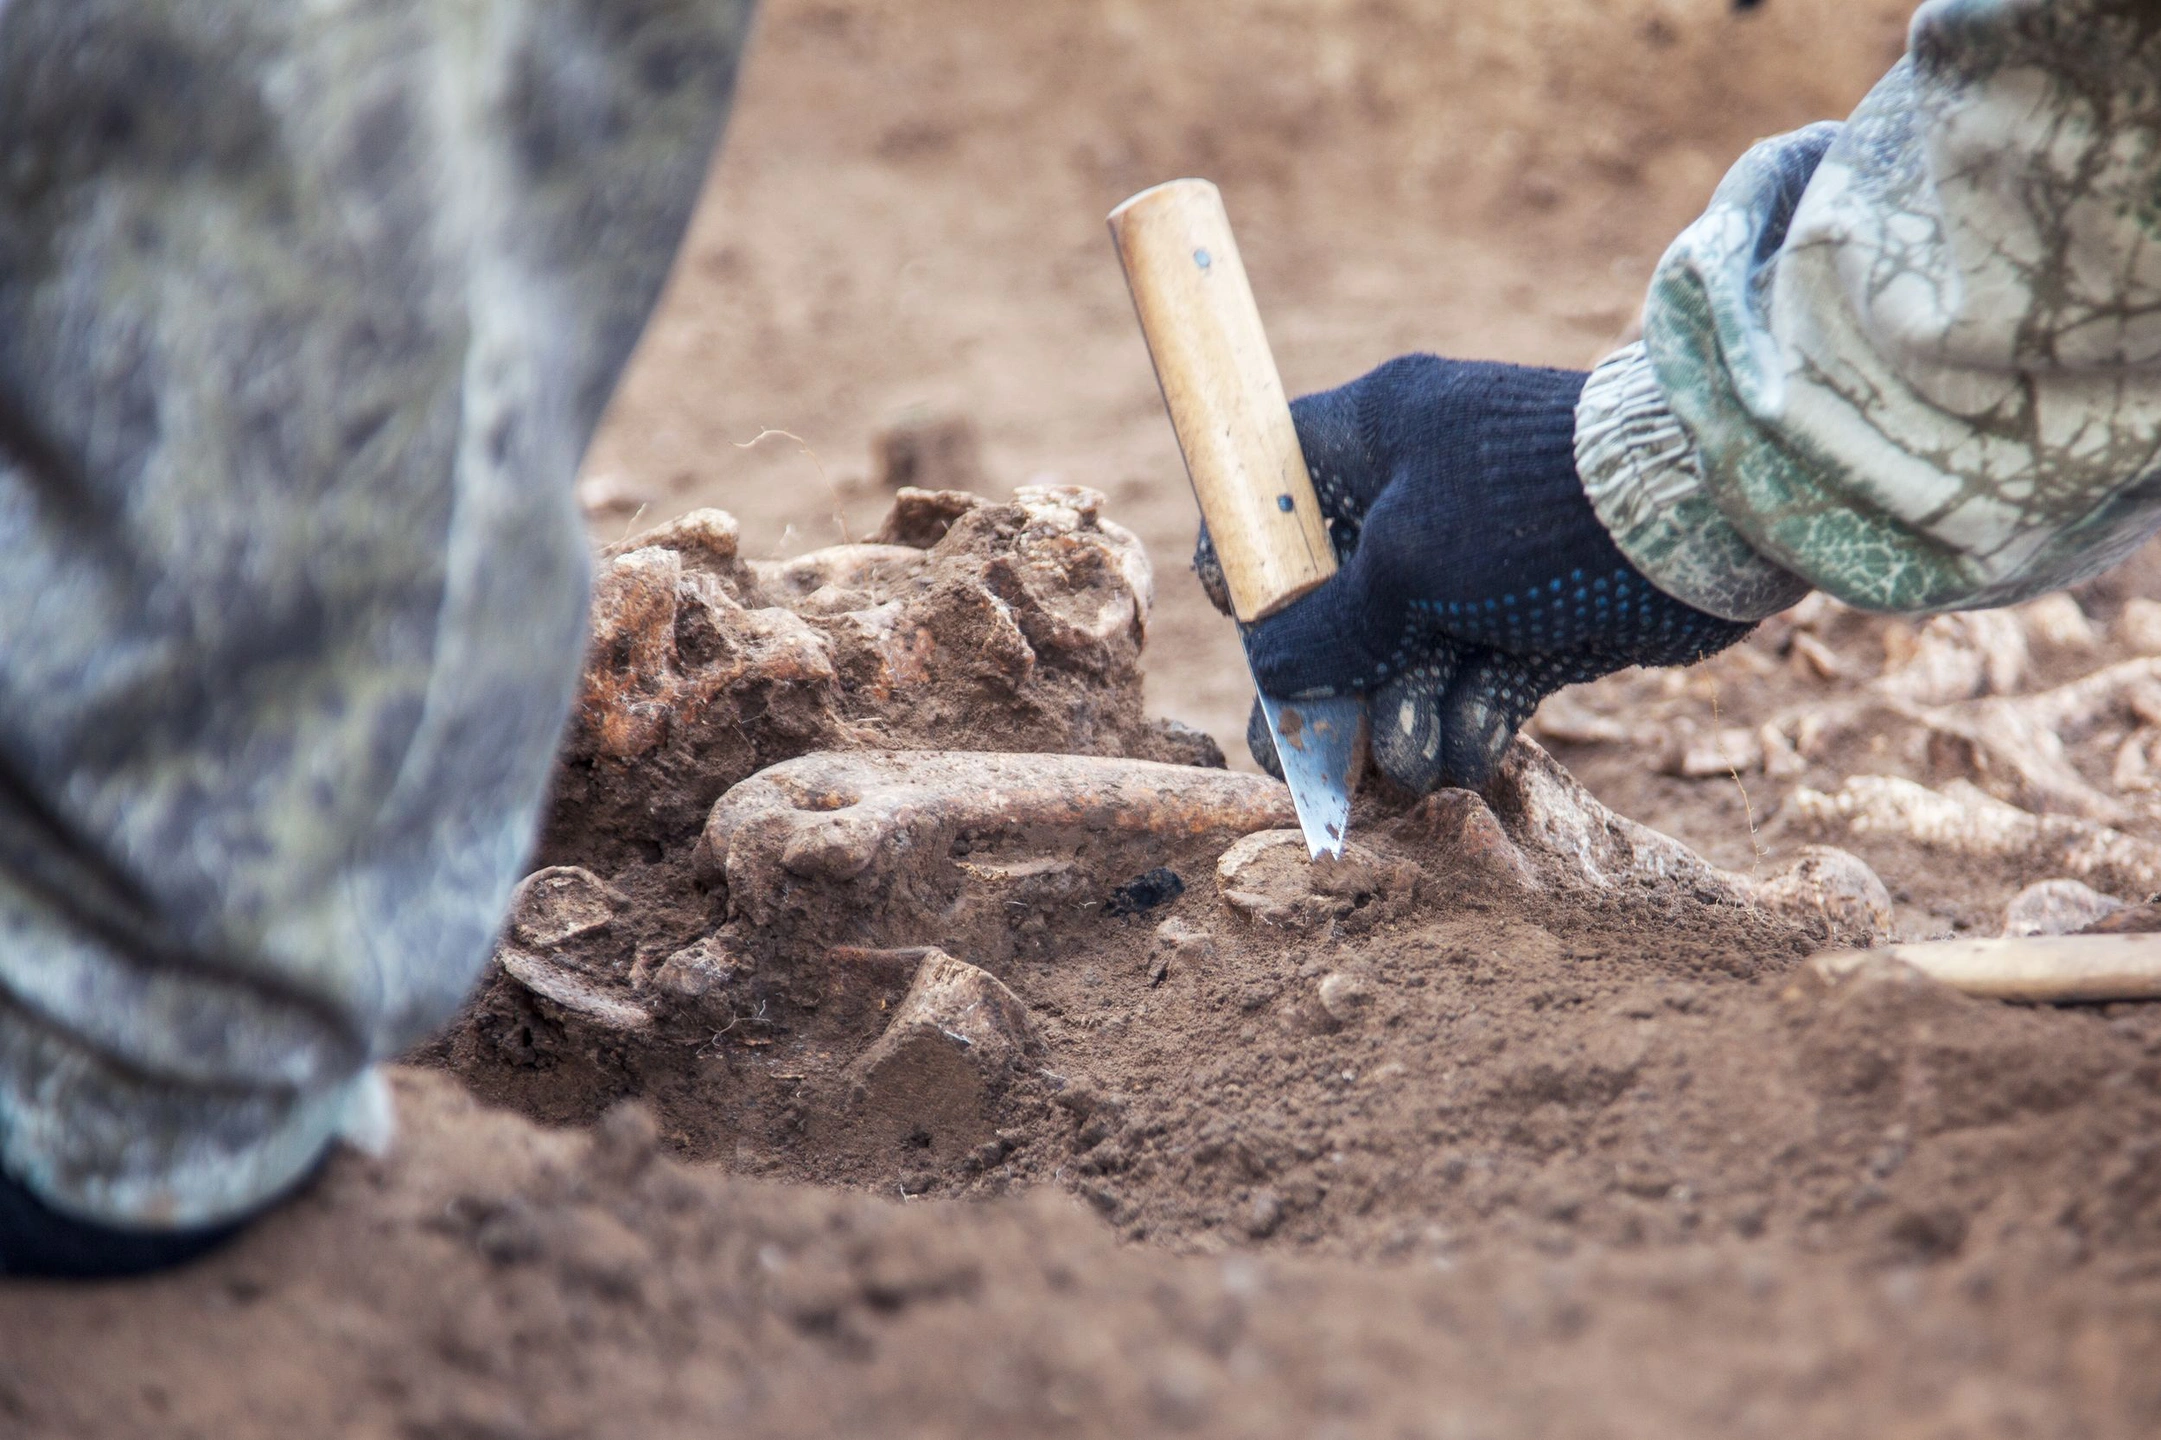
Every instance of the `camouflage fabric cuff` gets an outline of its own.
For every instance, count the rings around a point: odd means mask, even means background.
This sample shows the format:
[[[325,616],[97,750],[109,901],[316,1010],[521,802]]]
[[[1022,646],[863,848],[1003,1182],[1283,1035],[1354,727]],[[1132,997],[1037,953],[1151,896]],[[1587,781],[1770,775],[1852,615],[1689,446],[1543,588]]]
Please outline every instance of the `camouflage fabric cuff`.
[[[1666,403],[1641,343],[1618,350],[1594,369],[1577,406],[1575,449],[1578,472],[1594,510],[1624,554],[1657,588],[1705,612],[1734,621],[1758,621],[1798,601],[1810,588],[1806,582],[1756,553],[1712,502],[1695,442]]]
[[[0,1113],[0,1168],[61,1214],[97,1223],[159,1228],[199,1228],[245,1218],[294,1186],[341,1139],[377,1153],[386,1147],[395,1120],[387,1084],[379,1070],[369,1067],[341,1081],[301,1089],[194,1086],[134,1073],[14,1006],[0,1005],[0,1090],[9,1101]]]
[[[2161,527],[2161,323],[2161,227],[2152,200],[2161,181],[2161,35],[2146,8],[2098,0],[1932,0],[1915,14],[1908,52],[1841,126],[1817,125],[1752,146],[1661,261],[1648,294],[1644,339],[1662,393],[1691,438],[1717,505],[1756,552],[1859,608],[1910,614],[2011,604],[2105,570]]]

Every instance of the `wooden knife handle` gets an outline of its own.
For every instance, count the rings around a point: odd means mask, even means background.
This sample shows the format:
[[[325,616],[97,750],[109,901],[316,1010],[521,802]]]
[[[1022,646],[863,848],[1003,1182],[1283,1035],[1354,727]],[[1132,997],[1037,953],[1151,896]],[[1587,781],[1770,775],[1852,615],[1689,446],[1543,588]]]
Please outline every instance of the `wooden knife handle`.
[[[1204,179],[1179,179],[1140,192],[1110,212],[1109,224],[1202,515],[1209,527],[1238,619],[1250,622],[1273,613],[1325,581],[1338,568],[1283,389],[1218,188]]]

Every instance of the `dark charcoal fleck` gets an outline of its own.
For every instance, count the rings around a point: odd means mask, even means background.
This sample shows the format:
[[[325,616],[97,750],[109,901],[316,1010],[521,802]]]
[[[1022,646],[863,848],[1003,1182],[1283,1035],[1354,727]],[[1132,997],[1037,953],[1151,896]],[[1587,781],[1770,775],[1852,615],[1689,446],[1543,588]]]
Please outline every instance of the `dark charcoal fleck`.
[[[1181,877],[1167,867],[1156,867],[1113,890],[1106,908],[1108,914],[1115,916],[1137,915],[1177,899],[1185,892],[1185,885]]]

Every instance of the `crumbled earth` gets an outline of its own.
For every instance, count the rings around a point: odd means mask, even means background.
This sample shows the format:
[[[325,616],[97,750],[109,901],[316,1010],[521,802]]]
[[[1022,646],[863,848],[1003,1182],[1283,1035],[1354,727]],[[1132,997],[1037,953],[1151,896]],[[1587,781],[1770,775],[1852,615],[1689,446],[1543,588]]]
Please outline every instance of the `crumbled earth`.
[[[1585,1247],[1567,1255],[1484,1245],[1398,1263],[1345,1265],[1264,1245],[1193,1258],[1118,1243],[1096,1218],[1046,1187],[1000,1205],[898,1204],[827,1189],[744,1180],[654,1157],[651,1123],[636,1112],[614,1112],[588,1135],[545,1130],[475,1105],[444,1078],[407,1072],[397,1085],[409,1135],[388,1161],[342,1155],[317,1189],[228,1252],[187,1273],[124,1286],[13,1285],[0,1292],[0,1434],[100,1437],[345,1435],[439,1437],[1239,1435],[1517,1436],[2132,1435],[2148,1426],[2158,1399],[2149,1359],[2161,1333],[2145,1279],[2105,1274],[2044,1247],[1865,1266],[1718,1233],[1683,1246]],[[1942,1252],[1947,1221],[1916,1220],[1905,1243]]]
[[[1213,740],[1173,722],[1143,718],[1138,664],[1154,590],[1149,558],[1129,531],[1101,517],[1102,496],[1077,487],[1028,487],[1001,505],[961,492],[904,488],[874,538],[778,562],[745,560],[731,514],[703,509],[608,548],[595,581],[590,662],[565,747],[540,858],[652,862],[694,839],[721,793],[774,761],[813,750],[884,747],[1114,754],[1221,766]]]
[[[773,0],[711,202],[581,492],[602,526],[592,658],[540,854],[473,1005],[396,1074],[403,1138],[381,1159],[341,1152],[307,1196],[202,1265],[148,1283],[0,1286],[0,1437],[350,1434],[420,1440],[699,1435],[1126,1435],[2148,1437],[2161,1419],[2161,1016],[2148,1004],[2030,1009],[1977,1001],[1876,961],[1822,980],[1806,956],[1886,938],[2150,926],[2161,853],[2157,557],[2015,613],[1895,623],[1813,599],[1692,672],[1620,675],[1552,702],[1486,794],[1363,795],[1343,862],[1306,864],[1280,792],[1237,754],[1247,690],[1230,635],[1183,569],[1191,505],[1098,217],[1129,190],[1179,172],[1223,180],[1291,388],[1337,382],[1404,348],[1582,365],[1626,331],[1651,261],[1749,138],[1845,109],[1896,50],[1905,7],[1776,0],[1738,17],[1724,0],[996,5],[990,0]]]

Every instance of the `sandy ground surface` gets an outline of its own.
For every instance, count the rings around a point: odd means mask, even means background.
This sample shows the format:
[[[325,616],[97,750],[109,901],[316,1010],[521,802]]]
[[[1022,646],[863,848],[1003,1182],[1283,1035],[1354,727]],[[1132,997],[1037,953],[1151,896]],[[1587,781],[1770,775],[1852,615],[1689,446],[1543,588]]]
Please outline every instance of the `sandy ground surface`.
[[[603,541],[710,504],[741,518],[740,543],[711,520],[605,560],[595,662],[536,879],[473,1006],[397,1075],[405,1137],[387,1158],[340,1155],[309,1195],[207,1263],[145,1284],[0,1287],[0,1436],[1142,1435],[2116,1437],[2161,1429],[2161,1014],[2146,1004],[2026,1009],[1973,1000],[1891,967],[1830,984],[1805,961],[1839,939],[1996,932],[2012,911],[2060,929],[2161,889],[2161,617],[2152,555],[2062,603],[1918,628],[1808,605],[1696,672],[1618,675],[1542,712],[1535,733],[1591,790],[1527,747],[1488,796],[1365,797],[1351,866],[1321,874],[1235,836],[1284,819],[1272,786],[1205,767],[1206,746],[1148,715],[1186,718],[1238,753],[1246,691],[1232,640],[1184,570],[1191,506],[1099,219],[1126,192],[1182,172],[1223,182],[1291,388],[1330,384],[1407,348],[1585,365],[1625,329],[1656,252],[1752,137],[1845,109],[1896,51],[1897,8],[1776,0],[1746,18],[1711,3],[789,3],[771,5],[712,193],[586,477]],[[874,437],[927,416],[965,418],[982,452],[915,473],[1003,498],[1030,482],[1093,486],[952,512],[906,511],[880,549],[746,566],[877,533],[891,504]],[[1867,861],[1814,888],[1784,879],[1826,843]],[[922,758],[949,747],[1078,752],[1068,763]],[[1156,602],[1142,648],[1130,538],[1155,557]]]

